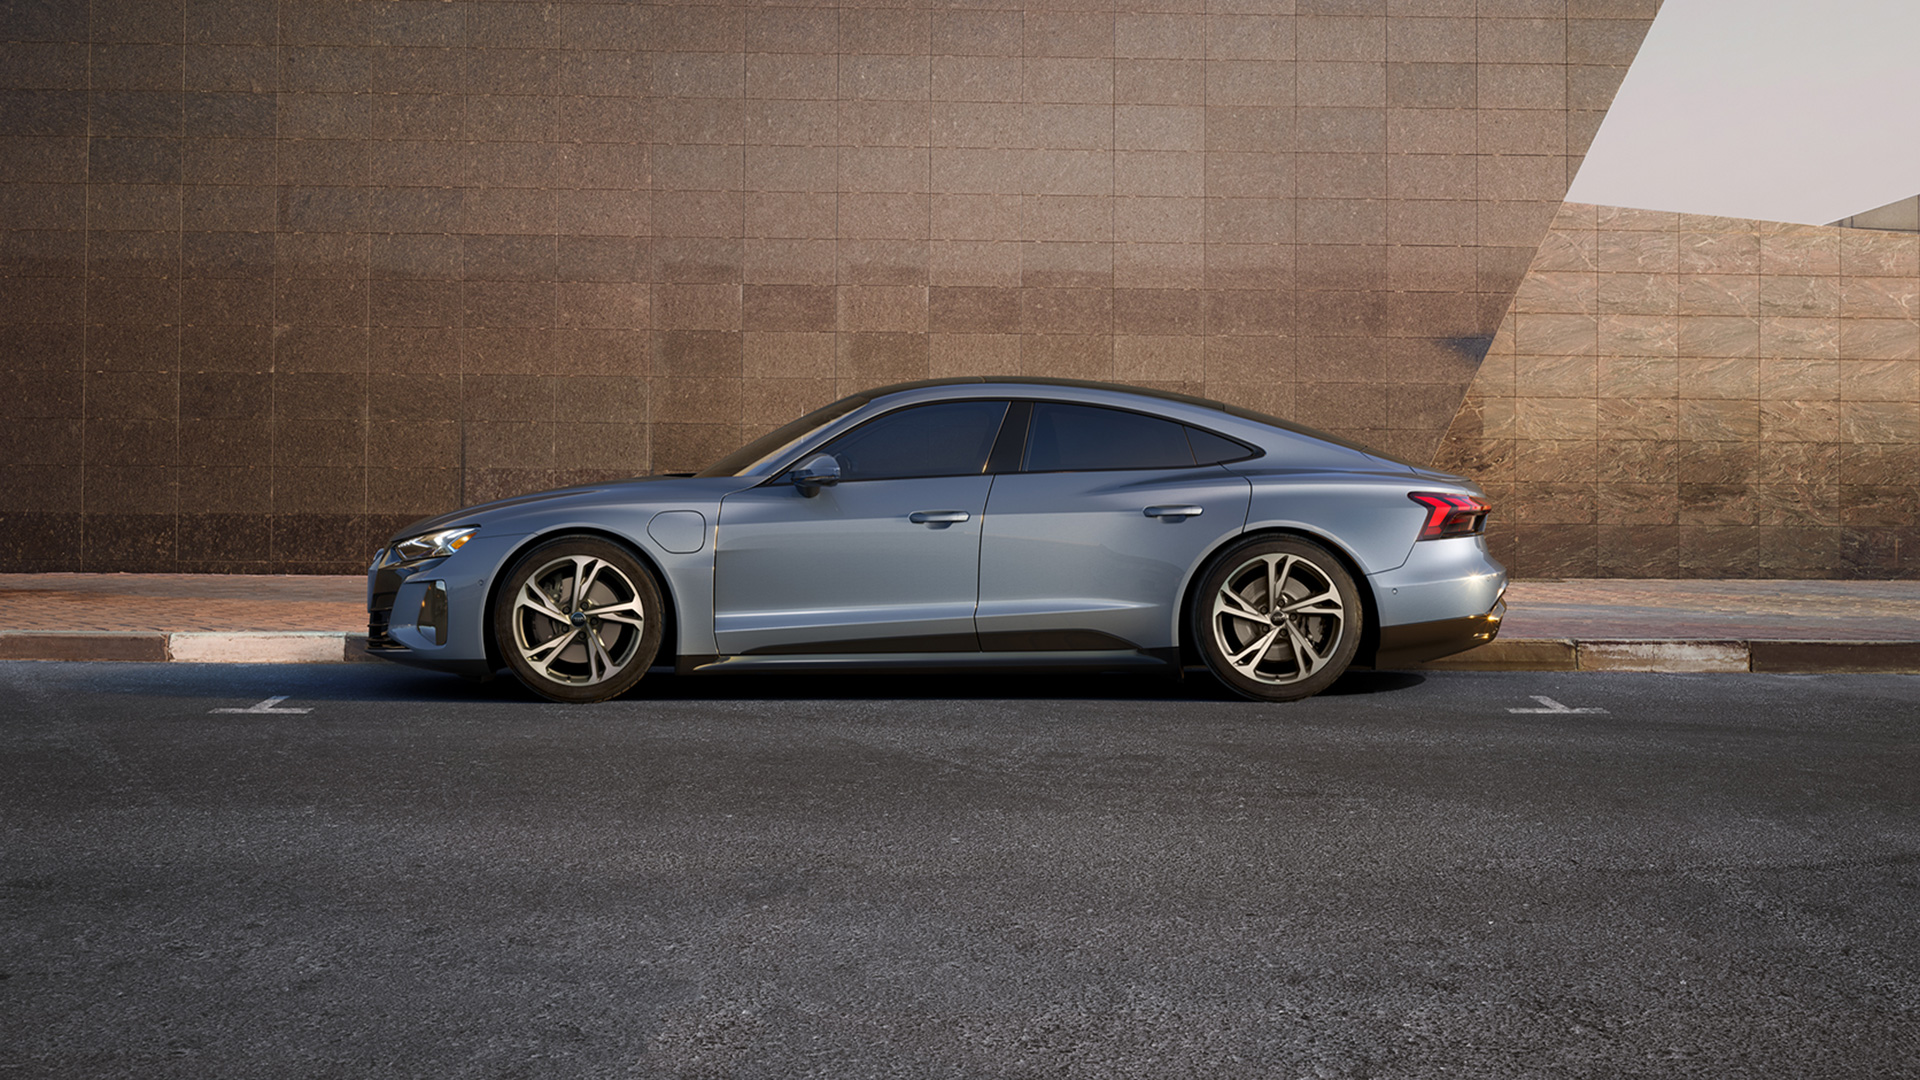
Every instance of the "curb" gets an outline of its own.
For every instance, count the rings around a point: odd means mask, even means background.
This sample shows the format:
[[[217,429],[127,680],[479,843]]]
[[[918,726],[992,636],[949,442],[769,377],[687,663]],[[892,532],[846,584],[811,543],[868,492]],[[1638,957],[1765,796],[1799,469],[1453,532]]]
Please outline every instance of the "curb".
[[[1500,639],[1457,656],[1411,666],[1409,670],[1456,671],[1497,671],[1715,673],[1920,673],[1920,641]],[[237,663],[328,663],[377,661],[366,651],[366,634],[339,632],[56,632],[0,631],[0,660]]]
[[[374,661],[367,652],[365,633],[286,631],[227,632],[125,632],[97,631],[70,632],[0,631],[0,661],[105,661],[231,663],[326,663]]]
[[[1920,673],[1920,641],[1734,640],[1631,640],[1499,639],[1463,654],[1414,666],[1413,670],[1708,673]]]

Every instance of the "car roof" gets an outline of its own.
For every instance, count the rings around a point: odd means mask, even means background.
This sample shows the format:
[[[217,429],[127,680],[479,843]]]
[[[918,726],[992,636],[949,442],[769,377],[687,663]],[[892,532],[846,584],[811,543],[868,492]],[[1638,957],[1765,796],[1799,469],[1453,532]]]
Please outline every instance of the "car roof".
[[[1231,406],[1221,402],[1159,389],[1096,381],[1024,376],[959,376],[893,384],[864,391],[861,395],[872,401],[889,395],[939,387],[981,385],[1024,385],[1095,390],[1154,398],[1222,411],[1231,411]]]

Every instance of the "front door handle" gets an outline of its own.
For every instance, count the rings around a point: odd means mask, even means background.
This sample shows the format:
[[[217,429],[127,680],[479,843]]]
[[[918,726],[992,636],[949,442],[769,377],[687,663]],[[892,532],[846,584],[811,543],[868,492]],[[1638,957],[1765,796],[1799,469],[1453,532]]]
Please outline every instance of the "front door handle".
[[[1202,515],[1203,507],[1192,505],[1157,505],[1146,507],[1143,512],[1146,516],[1154,518],[1186,518]]]
[[[970,520],[970,513],[963,511],[947,510],[945,511],[925,511],[915,512],[909,515],[909,520],[916,524],[949,524],[966,522]]]

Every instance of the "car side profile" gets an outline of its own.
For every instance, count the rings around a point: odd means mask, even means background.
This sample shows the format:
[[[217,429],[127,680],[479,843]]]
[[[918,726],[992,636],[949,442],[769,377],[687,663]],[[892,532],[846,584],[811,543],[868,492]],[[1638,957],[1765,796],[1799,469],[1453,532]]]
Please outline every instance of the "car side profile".
[[[1406,464],[1285,421],[1199,398],[1098,383],[1019,378],[959,378],[900,384],[849,396],[791,422],[693,475],[651,477],[530,494],[459,510],[407,527],[377,554],[369,571],[370,653],[481,678],[505,668],[536,693],[555,701],[590,702],[618,696],[662,662],[681,674],[761,671],[1205,668],[1232,691],[1254,700],[1294,700],[1322,691],[1351,666],[1389,667],[1445,656],[1493,639],[1504,611],[1505,571],[1486,551],[1484,492],[1462,478]]]

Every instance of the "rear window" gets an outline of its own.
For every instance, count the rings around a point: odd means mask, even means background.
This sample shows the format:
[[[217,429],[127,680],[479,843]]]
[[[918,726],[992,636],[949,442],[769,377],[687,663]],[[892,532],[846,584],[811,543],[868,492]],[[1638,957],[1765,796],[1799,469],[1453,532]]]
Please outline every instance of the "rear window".
[[[1196,463],[1184,424],[1110,408],[1045,402],[1034,403],[1024,471],[1033,472],[1191,467]]]

